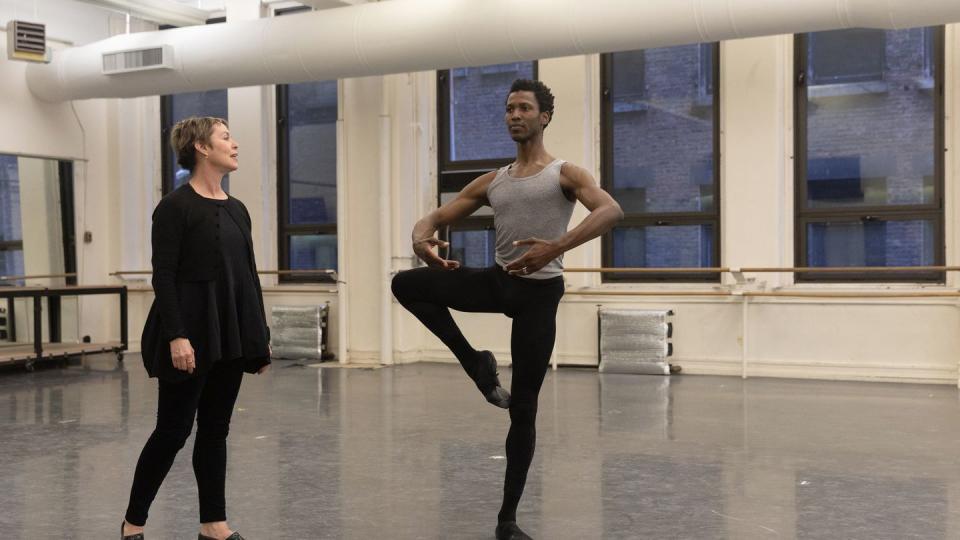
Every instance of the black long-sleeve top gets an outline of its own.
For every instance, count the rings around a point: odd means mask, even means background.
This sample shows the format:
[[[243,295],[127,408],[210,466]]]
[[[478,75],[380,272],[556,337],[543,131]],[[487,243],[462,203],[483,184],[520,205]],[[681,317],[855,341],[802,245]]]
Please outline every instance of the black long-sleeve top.
[[[251,219],[244,205],[234,197],[223,200],[205,198],[196,193],[190,184],[186,183],[162,199],[153,213],[152,240],[153,285],[155,298],[144,328],[141,342],[144,364],[150,376],[174,381],[189,378],[189,373],[173,368],[169,347],[170,341],[179,337],[188,338],[194,350],[196,362],[195,374],[205,373],[216,361],[243,361],[245,371],[253,372],[269,362],[269,334],[263,304],[261,287],[257,276],[251,234]]]

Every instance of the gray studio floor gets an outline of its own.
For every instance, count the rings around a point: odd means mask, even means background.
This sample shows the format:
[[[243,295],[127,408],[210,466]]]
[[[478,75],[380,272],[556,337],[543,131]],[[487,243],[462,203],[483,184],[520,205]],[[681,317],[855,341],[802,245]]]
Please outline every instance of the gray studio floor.
[[[594,370],[563,369],[548,375],[540,401],[539,446],[518,520],[537,539],[644,538],[654,539],[787,538],[850,539],[960,538],[960,408],[955,387],[816,382],[685,376],[600,375]],[[456,365],[421,364],[379,369],[315,368],[280,362],[268,376],[246,378],[231,428],[227,510],[233,526],[250,539],[375,539],[492,539],[500,492],[507,413],[486,404]],[[44,539],[59,538],[98,539],[116,537],[135,461],[154,421],[155,383],[147,379],[136,355],[129,355],[122,368],[110,357],[91,358],[64,368],[0,371],[0,539]],[[158,497],[147,528],[147,539],[196,539],[196,496],[189,451],[182,452]]]

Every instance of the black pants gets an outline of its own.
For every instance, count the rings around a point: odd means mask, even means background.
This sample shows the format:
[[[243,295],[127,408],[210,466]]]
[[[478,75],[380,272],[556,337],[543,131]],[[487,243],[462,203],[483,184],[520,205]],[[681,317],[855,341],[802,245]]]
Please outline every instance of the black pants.
[[[433,268],[421,268],[397,273],[391,286],[398,301],[411,312],[452,351],[468,374],[475,373],[478,353],[467,341],[451,316],[449,309],[466,312],[502,313],[513,319],[511,337],[512,372],[510,416],[511,425],[506,442],[507,465],[504,488],[504,498],[500,513],[500,521],[514,521],[516,508],[522,494],[534,452],[536,435],[535,423],[539,393],[551,356],[555,340],[557,308],[565,290],[562,277],[540,280],[511,276],[499,267],[483,269],[463,268],[451,271]]]
[[[184,445],[191,432],[195,415],[197,420],[197,433],[193,453],[193,466],[198,486],[200,523],[226,521],[225,505],[226,443],[231,417],[242,379],[242,362],[218,362],[208,373],[180,382],[173,383],[160,380],[156,427],[143,449],[137,465],[125,519],[132,525],[143,526],[146,522],[149,509],[178,452]]]

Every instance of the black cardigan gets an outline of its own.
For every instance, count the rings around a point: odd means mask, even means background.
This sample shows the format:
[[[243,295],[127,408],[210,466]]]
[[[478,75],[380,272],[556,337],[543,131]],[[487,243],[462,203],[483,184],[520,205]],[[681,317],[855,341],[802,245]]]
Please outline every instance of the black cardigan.
[[[162,198],[153,213],[152,238],[152,282],[155,298],[143,330],[141,345],[144,364],[151,377],[158,376],[164,379],[182,380],[190,375],[173,367],[168,343],[176,338],[188,338],[196,352],[206,350],[209,333],[205,318],[190,315],[205,312],[207,297],[199,291],[208,284],[216,280],[220,274],[221,255],[218,249],[217,215],[214,208],[187,183]],[[236,223],[245,225],[240,228],[248,247],[250,264],[260,308],[266,326],[261,287],[257,275],[251,233],[251,219],[245,205],[231,196],[224,207]],[[268,343],[258,343],[258,349],[267,350]],[[257,362],[257,367],[264,365],[267,361]],[[269,327],[266,338],[269,342]]]

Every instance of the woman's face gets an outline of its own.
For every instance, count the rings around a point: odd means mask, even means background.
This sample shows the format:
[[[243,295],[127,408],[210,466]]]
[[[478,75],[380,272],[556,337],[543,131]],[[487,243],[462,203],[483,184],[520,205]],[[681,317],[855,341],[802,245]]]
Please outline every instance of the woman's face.
[[[238,145],[231,135],[227,127],[221,123],[216,123],[213,128],[208,145],[198,145],[198,152],[200,153],[198,161],[206,161],[213,167],[226,173],[234,171],[238,168]]]

